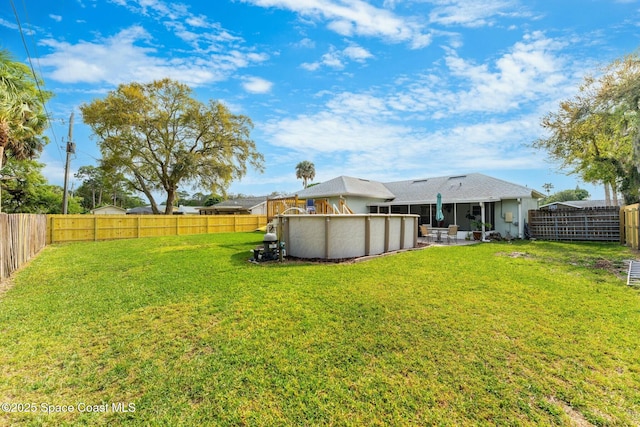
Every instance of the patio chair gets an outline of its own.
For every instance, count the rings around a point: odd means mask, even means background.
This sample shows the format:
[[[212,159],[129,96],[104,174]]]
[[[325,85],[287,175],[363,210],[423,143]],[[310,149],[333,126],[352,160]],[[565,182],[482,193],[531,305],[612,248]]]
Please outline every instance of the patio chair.
[[[447,232],[447,244],[448,242],[449,244],[452,239],[457,245],[457,239],[458,225],[449,225]]]
[[[429,243],[432,239],[432,236],[430,226],[425,224],[419,226],[422,235]]]

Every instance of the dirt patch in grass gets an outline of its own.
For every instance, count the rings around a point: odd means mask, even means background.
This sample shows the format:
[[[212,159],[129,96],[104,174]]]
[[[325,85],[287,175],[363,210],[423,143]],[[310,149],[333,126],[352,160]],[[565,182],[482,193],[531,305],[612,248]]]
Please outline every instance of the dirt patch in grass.
[[[512,258],[532,258],[534,257],[530,254],[523,252],[514,251],[509,253],[504,252],[500,252],[496,253],[496,256],[504,256]]]
[[[11,278],[6,278],[8,279],[0,280],[0,298],[12,287],[13,283]]]
[[[559,262],[574,266],[581,267],[593,270],[601,270],[612,274],[621,279],[626,279],[630,260],[624,260],[610,259],[599,257],[592,257],[588,256],[579,258],[571,256],[567,258],[549,258],[549,261],[554,262]],[[513,258],[531,259],[536,258],[536,255],[530,253],[517,251],[510,252],[498,252],[494,255],[499,256]]]
[[[570,426],[577,427],[595,427],[595,425],[590,422],[579,412],[563,401],[552,396],[547,399],[552,404],[557,405],[561,407],[563,411],[569,418],[571,422]]]
[[[621,279],[626,279],[629,266],[629,261],[612,260],[603,258],[591,258],[575,262],[571,262],[570,264],[588,268],[594,270],[602,270],[612,274]]]

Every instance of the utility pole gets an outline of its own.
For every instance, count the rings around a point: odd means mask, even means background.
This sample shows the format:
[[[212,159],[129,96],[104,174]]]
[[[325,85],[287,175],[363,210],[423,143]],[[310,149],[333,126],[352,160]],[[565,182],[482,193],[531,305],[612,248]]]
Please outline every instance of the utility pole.
[[[72,142],[73,138],[72,135],[73,131],[73,127],[74,113],[72,112],[70,116],[69,123],[68,139],[66,149],[66,160],[64,182],[63,194],[62,211],[63,214],[67,214],[68,208],[68,176],[70,164],[70,155],[75,153],[75,143]]]

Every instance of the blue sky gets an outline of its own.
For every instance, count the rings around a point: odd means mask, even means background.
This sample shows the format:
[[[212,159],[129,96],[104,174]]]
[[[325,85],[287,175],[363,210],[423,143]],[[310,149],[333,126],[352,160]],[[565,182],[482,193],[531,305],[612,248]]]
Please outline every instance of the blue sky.
[[[594,198],[604,198],[604,191],[568,176],[527,145],[545,134],[539,124],[543,115],[557,109],[558,102],[574,95],[585,74],[593,73],[616,58],[636,51],[639,45],[640,0],[205,0],[180,3],[161,0],[5,0],[0,12],[0,47],[9,50],[17,60],[26,62],[29,56],[55,98],[47,105],[54,123],[48,134],[51,140],[40,160],[46,164],[45,174],[51,183],[62,184],[69,115],[75,111],[73,172],[83,165],[95,164],[100,153],[88,127],[82,123],[78,106],[104,95],[122,82],[146,82],[167,76],[191,85],[198,100],[218,99],[235,112],[251,117],[255,126],[251,136],[266,159],[264,174],[250,170],[244,179],[231,185],[229,192],[254,195],[301,190],[302,180],[295,180],[295,165],[304,159],[315,163],[316,183],[342,175],[385,181],[480,172],[542,191],[544,183],[553,183],[555,192],[580,186],[589,190]]]

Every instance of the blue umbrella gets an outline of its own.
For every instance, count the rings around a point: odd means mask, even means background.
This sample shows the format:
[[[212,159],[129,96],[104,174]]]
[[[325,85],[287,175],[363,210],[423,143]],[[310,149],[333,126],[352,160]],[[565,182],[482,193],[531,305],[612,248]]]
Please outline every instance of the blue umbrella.
[[[437,194],[436,213],[436,221],[440,222],[444,220],[444,216],[442,210],[442,197],[440,193]]]

